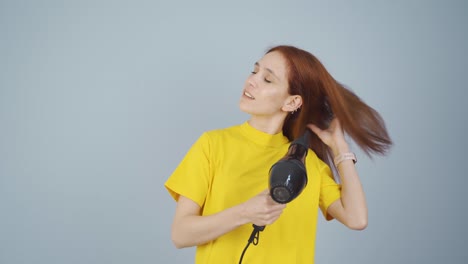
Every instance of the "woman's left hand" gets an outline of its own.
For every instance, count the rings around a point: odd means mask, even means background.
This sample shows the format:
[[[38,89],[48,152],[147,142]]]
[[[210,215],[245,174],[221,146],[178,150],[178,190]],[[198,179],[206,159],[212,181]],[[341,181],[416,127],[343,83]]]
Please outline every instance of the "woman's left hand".
[[[345,139],[343,130],[339,121],[336,116],[331,122],[328,128],[324,130],[320,129],[320,128],[313,124],[308,124],[307,127],[311,129],[321,140],[325,144],[332,150],[335,155],[344,151],[347,151],[348,146]]]

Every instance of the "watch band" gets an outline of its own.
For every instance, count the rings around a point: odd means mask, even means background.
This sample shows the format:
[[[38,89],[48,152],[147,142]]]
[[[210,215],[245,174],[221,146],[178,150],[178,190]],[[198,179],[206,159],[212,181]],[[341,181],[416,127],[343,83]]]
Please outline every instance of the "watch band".
[[[342,161],[347,160],[353,160],[353,163],[356,163],[357,161],[356,155],[354,153],[348,152],[350,153],[342,153],[338,155],[334,158],[334,163],[337,168],[338,166]]]

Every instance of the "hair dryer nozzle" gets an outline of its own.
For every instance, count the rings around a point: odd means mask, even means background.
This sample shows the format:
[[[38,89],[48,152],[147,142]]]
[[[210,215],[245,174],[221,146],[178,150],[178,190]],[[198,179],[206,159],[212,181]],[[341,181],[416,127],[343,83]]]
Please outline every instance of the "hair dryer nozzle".
[[[287,160],[281,160],[273,165],[270,171],[270,179],[269,183],[270,189],[270,194],[273,200],[279,203],[288,203],[297,197],[302,191],[306,185],[308,180],[305,168],[303,163],[296,159],[291,159]]]

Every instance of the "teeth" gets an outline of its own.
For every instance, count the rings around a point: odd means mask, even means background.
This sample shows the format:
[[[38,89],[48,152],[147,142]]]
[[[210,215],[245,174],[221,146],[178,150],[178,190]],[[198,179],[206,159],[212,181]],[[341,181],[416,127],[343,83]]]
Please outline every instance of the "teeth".
[[[255,99],[252,95],[247,92],[244,92],[244,95],[252,99]]]

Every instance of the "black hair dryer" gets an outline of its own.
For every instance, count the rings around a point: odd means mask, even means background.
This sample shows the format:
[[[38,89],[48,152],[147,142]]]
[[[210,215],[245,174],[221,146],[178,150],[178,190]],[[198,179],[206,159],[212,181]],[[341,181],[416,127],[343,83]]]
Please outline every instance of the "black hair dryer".
[[[271,166],[269,174],[269,185],[270,195],[274,201],[283,204],[289,203],[294,199],[302,192],[306,185],[308,180],[305,165],[305,159],[307,155],[310,133],[309,129],[302,136],[291,143],[285,156],[274,164]],[[250,243],[258,243],[259,232],[264,230],[265,226],[258,226],[253,224],[254,229],[248,241],[249,242],[243,252],[239,263],[241,263],[243,255],[245,251]]]
[[[305,165],[305,160],[308,150],[310,131],[306,130],[304,134],[299,138],[293,141],[290,145],[288,151],[284,157],[270,167],[270,175],[269,184],[270,194],[273,200],[279,203],[285,204],[290,202],[298,196],[306,186],[308,180]]]

